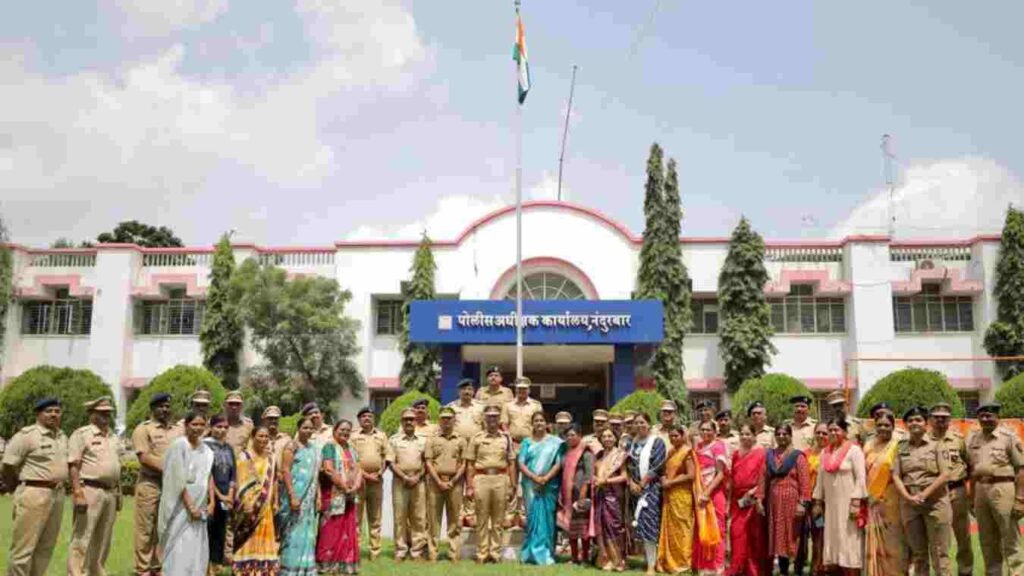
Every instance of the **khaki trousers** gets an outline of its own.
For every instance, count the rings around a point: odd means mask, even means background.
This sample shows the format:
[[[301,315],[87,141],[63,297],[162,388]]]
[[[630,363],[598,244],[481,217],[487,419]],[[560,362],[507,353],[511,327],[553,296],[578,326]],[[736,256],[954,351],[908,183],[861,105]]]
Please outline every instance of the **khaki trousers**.
[[[461,546],[461,513],[463,505],[463,494],[465,487],[464,481],[460,481],[447,491],[443,491],[430,479],[427,491],[427,508],[429,531],[427,544],[428,556],[431,560],[436,560],[439,554],[439,537],[443,518],[447,519],[447,537],[449,544],[449,558],[455,562],[460,558]]]
[[[1019,555],[1020,524],[1012,519],[1012,512],[1015,496],[1015,485],[1013,481],[995,484],[976,483],[974,489],[974,512],[978,523],[980,543],[987,576],[1002,576],[1004,561],[1009,568],[1009,574],[1016,575],[1022,573],[1022,560]]]
[[[478,474],[474,476],[473,484],[477,523],[476,530],[478,538],[477,551],[477,560],[482,561],[489,559],[496,561],[501,561],[504,530],[504,525],[510,487],[509,477],[504,473],[490,475]]]
[[[69,576],[106,576],[104,565],[109,555],[112,533],[117,514],[118,493],[84,485],[83,489],[87,507],[82,510],[75,509],[73,517],[73,528],[67,568]]]
[[[416,559],[422,559],[427,542],[426,521],[426,498],[425,481],[421,480],[415,486],[409,487],[399,480],[395,478],[392,491],[394,515],[395,549],[395,558],[399,560],[407,558]]]
[[[159,573],[161,569],[160,551],[158,550],[159,538],[157,531],[158,518],[161,489],[160,485],[146,478],[140,478],[135,488],[134,539],[135,574],[139,576]]]
[[[935,575],[946,576],[950,574],[949,548],[952,514],[948,496],[944,495],[921,506],[914,506],[904,500],[901,501],[900,510],[906,541],[911,553],[911,563],[914,567],[914,574],[929,574],[929,565],[935,569]]]
[[[364,482],[359,497],[357,512],[357,524],[361,524],[365,513],[368,530],[368,541],[371,559],[375,559],[381,552],[381,537],[383,490],[383,481],[379,482]]]
[[[956,566],[958,574],[964,576],[970,576],[973,571],[974,560],[970,530],[970,516],[971,504],[968,500],[965,485],[949,491],[952,519],[952,532],[957,544]]]
[[[14,515],[10,553],[7,571],[7,576],[45,576],[60,530],[65,495],[63,488],[53,489],[33,487],[21,485],[14,492]]]

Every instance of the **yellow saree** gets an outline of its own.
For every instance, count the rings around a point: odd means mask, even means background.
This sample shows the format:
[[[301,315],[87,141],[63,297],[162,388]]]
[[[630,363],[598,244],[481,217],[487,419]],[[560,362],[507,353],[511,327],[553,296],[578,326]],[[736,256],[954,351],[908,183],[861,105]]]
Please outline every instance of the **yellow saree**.
[[[899,496],[891,479],[892,466],[897,452],[898,440],[894,438],[889,442],[883,443],[876,439],[865,445],[865,460],[867,475],[867,489],[869,497],[869,509],[866,533],[865,573],[869,576],[887,576],[903,573],[903,540],[899,509]]]
[[[672,487],[664,491],[662,515],[658,548],[657,569],[664,573],[672,574],[691,569],[694,537],[694,503],[692,482],[686,482]],[[686,461],[693,461],[691,446],[684,445],[670,454],[666,462],[665,479],[674,480],[684,473]]]

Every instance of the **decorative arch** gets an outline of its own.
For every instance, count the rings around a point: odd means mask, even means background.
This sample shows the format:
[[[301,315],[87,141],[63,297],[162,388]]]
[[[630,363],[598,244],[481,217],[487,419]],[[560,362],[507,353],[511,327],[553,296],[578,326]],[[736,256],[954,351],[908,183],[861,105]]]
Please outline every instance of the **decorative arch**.
[[[568,261],[552,257],[537,257],[523,260],[522,265],[524,277],[530,274],[541,272],[549,272],[561,275],[572,281],[582,292],[585,299],[592,300],[599,300],[600,298],[597,290],[590,278],[579,268]],[[490,299],[495,300],[504,299],[507,293],[514,288],[516,269],[514,264],[499,277],[491,290]]]

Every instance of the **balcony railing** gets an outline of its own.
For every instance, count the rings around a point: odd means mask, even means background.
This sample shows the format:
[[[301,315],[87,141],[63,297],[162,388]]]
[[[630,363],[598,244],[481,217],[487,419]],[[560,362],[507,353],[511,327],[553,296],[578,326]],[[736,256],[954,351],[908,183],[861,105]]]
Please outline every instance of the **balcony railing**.
[[[926,246],[922,247],[906,246],[894,246],[890,248],[890,261],[897,262],[918,262],[926,260],[946,262],[957,261],[971,261],[971,248],[967,246],[949,245],[951,246]]]
[[[44,253],[37,253],[30,256],[29,267],[46,267],[50,268],[61,267],[94,267],[96,263],[96,256],[95,252],[84,253],[82,252],[48,252]]]
[[[765,253],[765,260],[769,262],[800,263],[835,263],[842,262],[843,252],[841,247],[790,246],[792,247],[767,247]]]
[[[208,252],[155,252],[143,254],[143,267],[207,267],[211,264],[212,254]]]
[[[263,253],[259,254],[259,262],[264,265],[271,265],[283,267],[328,266],[333,266],[335,254],[334,250],[314,251],[304,250],[306,251],[286,251]]]

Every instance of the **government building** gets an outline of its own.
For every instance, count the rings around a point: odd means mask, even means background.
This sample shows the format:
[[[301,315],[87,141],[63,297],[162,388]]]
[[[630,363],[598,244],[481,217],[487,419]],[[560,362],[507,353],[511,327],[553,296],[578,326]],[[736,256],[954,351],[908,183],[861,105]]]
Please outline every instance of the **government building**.
[[[797,376],[819,397],[848,385],[854,402],[883,375],[910,365],[942,371],[970,409],[992,395],[999,380],[992,363],[984,360],[983,333],[995,317],[994,274],[999,248],[998,235],[916,241],[864,234],[831,240],[785,241],[766,239],[767,293],[778,352],[768,370]],[[199,333],[213,252],[213,247],[155,249],[109,244],[89,249],[42,249],[14,246],[16,303],[7,317],[1,376],[4,382],[39,364],[91,369],[114,388],[121,415],[134,392],[163,370],[178,364],[201,364]],[[579,415],[607,405],[638,387],[649,386],[636,360],[661,338],[661,304],[632,301],[642,238],[606,214],[566,202],[536,201],[523,206],[525,373],[535,383],[532,393],[551,412],[566,408]],[[469,223],[455,238],[434,238],[437,301],[416,304],[411,314],[413,340],[440,344],[443,397],[451,398],[458,378],[480,378],[482,365],[498,364],[510,385],[515,373],[515,209],[508,206]],[[284,268],[291,276],[314,275],[334,278],[353,295],[345,311],[359,322],[360,353],[356,361],[368,386],[369,399],[344,399],[341,411],[348,416],[368,400],[378,411],[400,393],[398,379],[402,359],[397,336],[402,325],[401,288],[408,277],[417,242],[382,239],[306,247],[233,246],[237,263],[248,257]],[[723,366],[719,355],[717,281],[728,247],[728,238],[681,238],[682,254],[692,280],[694,325],[684,342],[685,377],[691,401],[723,399]],[[248,348],[242,355],[243,369],[260,361]]]

